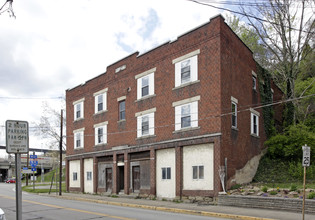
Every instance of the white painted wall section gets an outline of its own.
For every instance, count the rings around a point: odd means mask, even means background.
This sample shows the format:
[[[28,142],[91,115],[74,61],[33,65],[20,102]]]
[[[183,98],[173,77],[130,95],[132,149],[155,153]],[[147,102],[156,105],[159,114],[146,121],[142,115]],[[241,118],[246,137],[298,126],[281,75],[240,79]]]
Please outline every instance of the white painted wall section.
[[[73,160],[75,161],[70,161],[69,164],[69,186],[72,187],[80,187],[80,160]],[[73,173],[77,173],[77,180],[74,181],[73,178]]]
[[[84,192],[87,193],[93,193],[93,158],[89,158],[91,159],[84,159]],[[87,172],[91,172],[91,179],[89,180],[87,180]]]
[[[183,147],[183,190],[213,190],[214,188],[214,144],[203,144],[201,145],[196,145]],[[204,166],[204,179],[193,179],[193,166]]]
[[[170,148],[172,149],[168,149],[158,150],[156,152],[156,191],[157,197],[162,198],[175,198],[176,183],[175,176],[176,178],[175,157],[175,148]],[[171,169],[171,178],[169,179],[162,179],[162,168],[167,168],[165,167],[170,167]]]

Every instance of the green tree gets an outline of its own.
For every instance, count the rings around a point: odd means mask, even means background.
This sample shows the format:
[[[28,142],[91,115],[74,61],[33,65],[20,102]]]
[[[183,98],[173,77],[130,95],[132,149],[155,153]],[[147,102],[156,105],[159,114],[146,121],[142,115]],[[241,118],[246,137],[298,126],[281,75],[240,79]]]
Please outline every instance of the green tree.
[[[300,65],[307,55],[305,49],[314,39],[315,28],[314,15],[311,8],[314,8],[315,2],[312,0],[303,0],[299,1],[293,0],[267,0],[269,1],[257,2],[249,7],[242,3],[241,10],[249,24],[256,32],[261,42],[270,54],[268,54],[269,66],[268,64],[269,70],[273,73],[273,77],[285,93],[287,99],[293,99],[297,97],[295,89],[295,84],[300,72]],[[298,103],[294,101],[288,103],[287,101],[285,113],[284,113],[287,126],[296,122],[295,107]]]
[[[311,161],[315,161],[315,134],[310,127],[302,124],[292,125],[287,128],[283,134],[279,134],[274,136],[265,142],[268,147],[268,153],[271,157],[276,159],[278,158],[284,160],[298,161],[302,160],[302,146],[306,144],[311,147]]]

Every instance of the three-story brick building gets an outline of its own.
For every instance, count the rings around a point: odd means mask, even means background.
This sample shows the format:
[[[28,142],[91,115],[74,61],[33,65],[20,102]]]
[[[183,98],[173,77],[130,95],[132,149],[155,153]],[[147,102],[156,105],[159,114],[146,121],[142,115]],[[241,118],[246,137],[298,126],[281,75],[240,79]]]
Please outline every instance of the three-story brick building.
[[[266,140],[263,123],[262,109],[256,107],[261,105],[259,86],[259,78],[256,72],[256,63],[251,52],[224,21],[221,15],[211,18],[209,22],[180,36],[174,41],[168,42],[143,54],[135,53],[107,67],[107,71],[81,85],[66,91],[67,129],[67,190],[91,193],[138,193],[154,195],[158,197],[171,198],[178,196],[216,196],[221,189],[219,170],[223,165],[227,170],[225,179],[230,183],[235,179],[236,171],[241,170],[251,158],[260,154],[264,147],[262,143]],[[273,85],[274,96],[281,99],[281,91]]]

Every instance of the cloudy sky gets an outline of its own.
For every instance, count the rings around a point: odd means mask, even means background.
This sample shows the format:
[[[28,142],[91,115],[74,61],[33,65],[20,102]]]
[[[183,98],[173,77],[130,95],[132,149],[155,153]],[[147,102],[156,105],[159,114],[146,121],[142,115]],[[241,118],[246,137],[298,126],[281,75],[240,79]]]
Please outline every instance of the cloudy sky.
[[[78,85],[106,71],[107,66],[124,57],[136,51],[142,53],[169,40],[175,39],[179,35],[192,29],[208,21],[212,17],[220,13],[220,11],[185,0],[120,0],[116,1],[90,0],[14,0],[13,7],[16,18],[10,17],[8,13],[1,13],[0,18],[0,145],[5,146],[5,120],[21,120],[28,121],[30,127],[34,127],[35,123],[39,123],[43,111],[42,106],[44,102],[59,111],[62,107],[62,102],[60,98],[65,96],[65,90]],[[46,147],[44,140],[40,140],[30,128],[30,147],[35,148]],[[0,7],[4,4],[5,0],[0,0]],[[2,158],[6,151],[0,151]]]

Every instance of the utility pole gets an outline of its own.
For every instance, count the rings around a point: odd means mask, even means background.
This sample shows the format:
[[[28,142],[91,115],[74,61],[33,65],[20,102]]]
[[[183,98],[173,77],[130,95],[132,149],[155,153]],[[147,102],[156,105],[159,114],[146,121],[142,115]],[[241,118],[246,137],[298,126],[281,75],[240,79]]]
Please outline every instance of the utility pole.
[[[59,144],[60,154],[60,165],[59,170],[60,168],[59,173],[59,196],[63,195],[62,194],[62,146],[63,130],[63,110],[61,110],[61,118],[60,135],[60,140]]]

